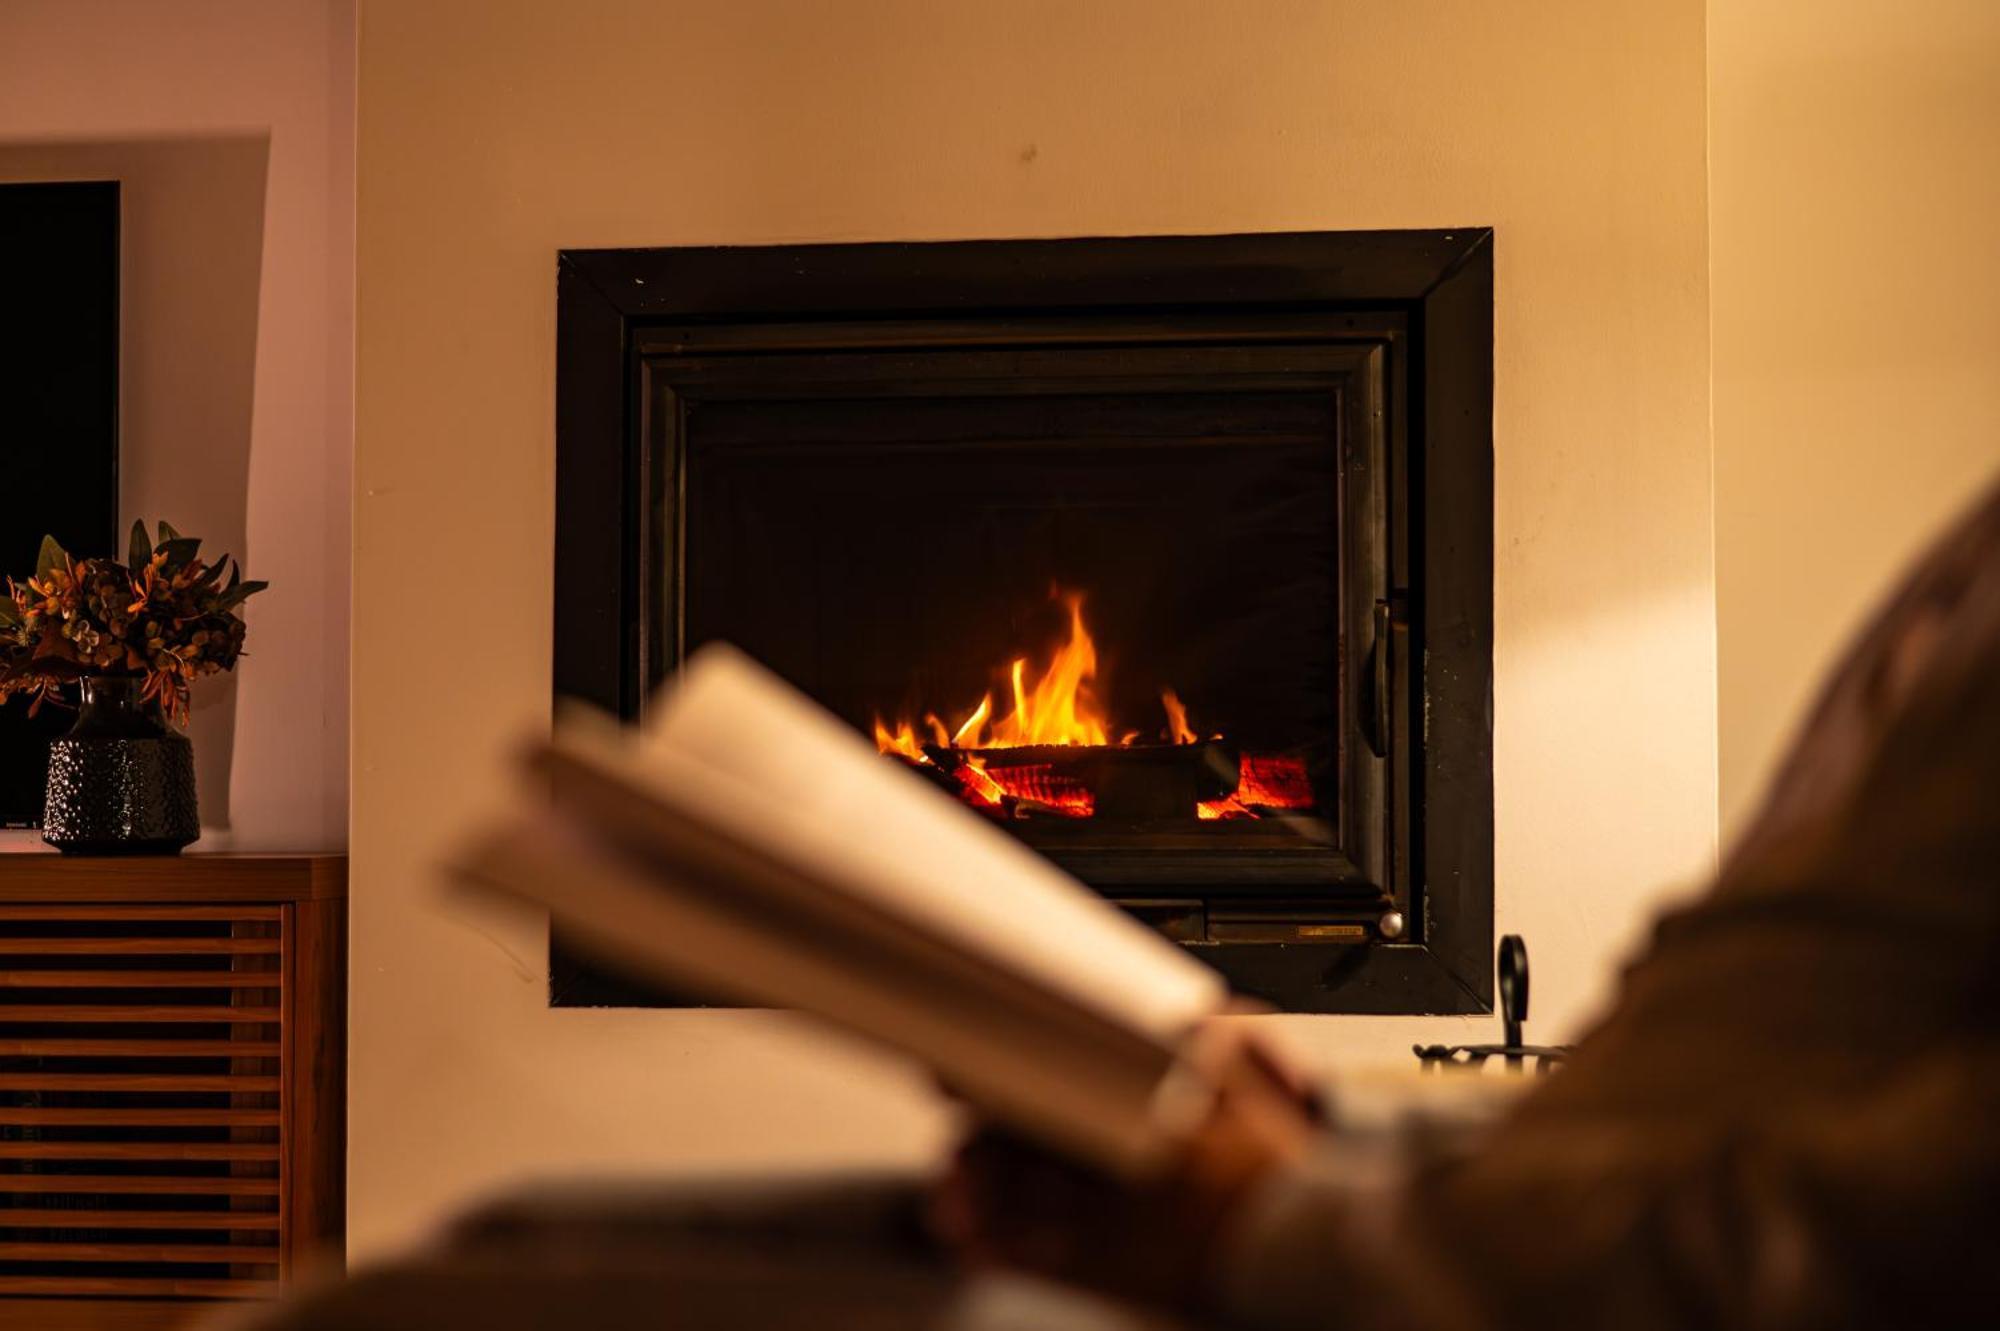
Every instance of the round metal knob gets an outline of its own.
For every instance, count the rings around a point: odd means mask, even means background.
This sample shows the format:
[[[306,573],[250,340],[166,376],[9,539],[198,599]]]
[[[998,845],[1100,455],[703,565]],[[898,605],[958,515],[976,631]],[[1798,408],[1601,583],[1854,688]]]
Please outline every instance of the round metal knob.
[[[1402,937],[1406,928],[1405,916],[1399,911],[1392,910],[1385,913],[1378,921],[1378,931],[1384,939],[1396,939]]]

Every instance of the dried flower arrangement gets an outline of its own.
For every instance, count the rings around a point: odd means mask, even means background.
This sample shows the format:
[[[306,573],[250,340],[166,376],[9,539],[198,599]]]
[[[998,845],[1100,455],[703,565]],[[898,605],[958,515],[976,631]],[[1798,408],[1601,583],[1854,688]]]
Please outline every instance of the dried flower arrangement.
[[[142,522],[133,525],[127,562],[70,556],[52,537],[44,537],[33,577],[8,580],[8,595],[0,600],[0,700],[14,693],[32,694],[31,712],[47,701],[60,701],[62,688],[84,677],[117,676],[145,679],[142,697],[158,701],[175,720],[187,719],[190,682],[201,676],[233,668],[241,652],[246,629],[238,607],[267,583],[244,580],[230,555],[209,564],[198,555],[200,540],[183,536],[161,521],[155,542]]]

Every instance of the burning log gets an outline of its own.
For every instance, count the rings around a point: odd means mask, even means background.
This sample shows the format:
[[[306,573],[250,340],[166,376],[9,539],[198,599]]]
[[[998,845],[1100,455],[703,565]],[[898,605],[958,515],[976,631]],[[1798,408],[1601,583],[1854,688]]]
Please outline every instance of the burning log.
[[[1228,797],[1239,783],[1239,759],[1232,746],[1214,741],[1196,744],[1132,746],[1028,746],[964,751],[938,746],[925,749],[934,764],[948,772],[967,764],[976,765],[1001,792],[1027,805],[1040,805],[1066,815],[1140,821],[1194,819],[1198,803]]]
[[[1083,622],[1081,594],[1065,595],[1070,632],[1043,670],[1031,676],[1025,656],[1014,659],[1008,671],[1012,709],[998,719],[990,690],[954,730],[934,712],[924,714],[922,731],[907,715],[891,726],[878,713],[872,726],[878,750],[896,755],[973,807],[1008,818],[1047,816],[1145,822],[1260,817],[1259,809],[1304,809],[1314,804],[1303,761],[1290,757],[1244,757],[1218,734],[1204,740],[1190,721],[1187,708],[1171,687],[1159,693],[1171,743],[1136,744],[1140,730],[1124,731],[1121,743],[1110,742],[1117,730],[1089,686],[1097,674],[1096,648]]]

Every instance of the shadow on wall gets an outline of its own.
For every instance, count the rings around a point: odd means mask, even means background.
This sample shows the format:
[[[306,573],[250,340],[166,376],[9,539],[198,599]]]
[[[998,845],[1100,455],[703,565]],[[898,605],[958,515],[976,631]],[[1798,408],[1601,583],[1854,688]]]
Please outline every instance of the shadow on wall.
[[[117,180],[121,183],[120,513],[122,521],[166,519],[185,532],[202,537],[206,554],[234,553],[254,576],[255,552],[247,549],[247,508],[269,145],[267,134],[100,141],[0,142],[0,181]],[[221,676],[196,685],[191,723],[204,828],[227,830],[236,704],[234,676]]]

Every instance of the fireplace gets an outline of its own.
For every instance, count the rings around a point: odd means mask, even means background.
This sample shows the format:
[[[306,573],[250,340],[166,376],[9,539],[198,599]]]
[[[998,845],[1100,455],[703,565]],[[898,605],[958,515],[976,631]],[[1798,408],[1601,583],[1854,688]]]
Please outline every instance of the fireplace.
[[[872,738],[881,752],[1223,969],[1238,988],[1298,1011],[1450,1012],[1490,1008],[1491,236],[1465,231],[565,252],[559,270],[556,689],[638,718],[648,692],[685,652],[711,639],[736,642]],[[557,941],[551,988],[556,1004],[663,1002],[567,957]]]

